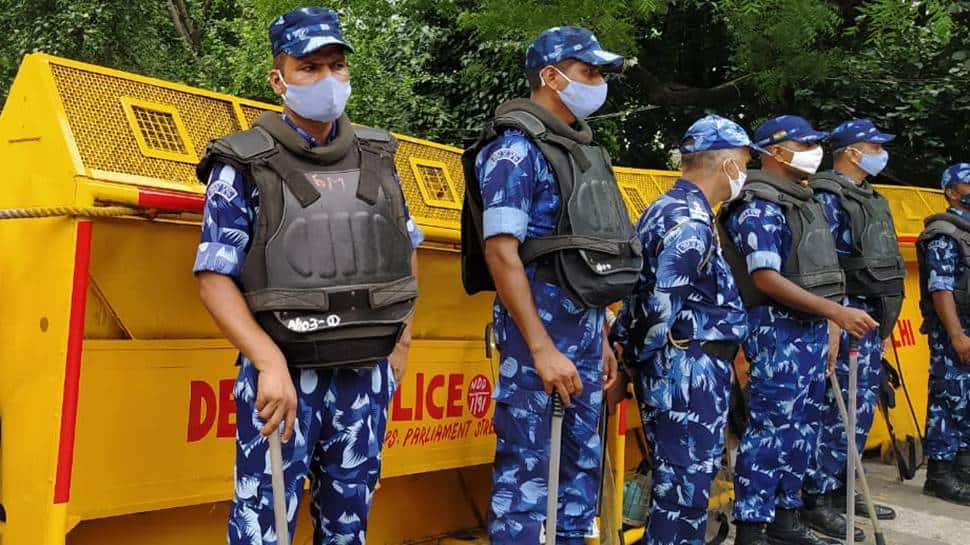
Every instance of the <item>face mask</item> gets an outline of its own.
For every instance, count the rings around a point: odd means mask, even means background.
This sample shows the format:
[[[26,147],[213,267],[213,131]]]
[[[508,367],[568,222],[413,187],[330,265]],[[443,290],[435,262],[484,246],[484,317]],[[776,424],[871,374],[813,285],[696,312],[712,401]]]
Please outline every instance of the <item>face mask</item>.
[[[731,193],[729,198],[726,200],[731,201],[737,198],[740,194],[743,186],[747,178],[747,173],[741,169],[733,159],[729,161],[736,169],[738,173],[736,177],[732,178],[729,174],[728,179]],[[722,166],[722,167],[727,175],[727,168],[728,160]]]
[[[350,82],[339,79],[333,76],[326,77],[309,84],[299,85],[293,85],[287,84],[280,73],[280,81],[287,87],[283,96],[286,105],[298,115],[304,118],[321,122],[331,122],[339,118],[343,113],[351,92]]]
[[[969,193],[961,195],[959,203],[966,209],[970,209],[970,193]]]
[[[554,67],[559,74],[570,83],[561,91],[557,91],[563,103],[577,119],[583,120],[596,111],[604,104],[607,96],[608,88],[607,84],[592,85],[574,81],[570,79],[558,69]]]
[[[856,150],[862,155],[859,161],[854,163],[862,170],[871,176],[878,175],[886,166],[888,164],[889,156],[888,152],[885,150],[875,154],[866,154],[857,149]]]
[[[796,151],[780,146],[793,154],[791,161],[786,164],[799,171],[809,175],[816,173],[822,161],[823,155],[823,149],[818,145],[814,149],[806,151]]]

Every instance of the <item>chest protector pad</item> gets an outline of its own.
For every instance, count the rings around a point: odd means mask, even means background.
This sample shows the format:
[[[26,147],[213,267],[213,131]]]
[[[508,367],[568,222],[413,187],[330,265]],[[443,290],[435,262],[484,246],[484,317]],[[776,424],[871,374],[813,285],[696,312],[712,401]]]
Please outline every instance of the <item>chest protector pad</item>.
[[[820,204],[814,200],[810,189],[789,181],[779,180],[769,174],[755,170],[748,173],[749,177],[738,200],[723,207],[719,213],[717,221],[719,236],[723,246],[725,257],[731,267],[744,303],[749,308],[770,303],[770,298],[758,289],[748,271],[746,261],[727,230],[728,217],[735,210],[739,203],[758,198],[774,203],[782,208],[792,238],[790,252],[782,264],[781,274],[787,279],[809,292],[827,299],[840,302],[845,292],[845,278],[838,260],[830,229]],[[790,309],[791,314],[802,319],[817,319],[817,316]]]
[[[506,128],[519,129],[537,146],[550,165],[556,178],[562,201],[554,231],[544,236],[527,238],[520,246],[519,253],[523,263],[537,262],[536,279],[556,283],[573,299],[588,308],[601,307],[623,298],[634,289],[642,264],[642,247],[631,223],[605,150],[591,143],[591,137],[584,139],[581,132],[557,126],[563,124],[529,101],[519,100],[508,103],[499,108],[496,118],[488,124],[480,141],[463,154],[466,188],[462,219],[462,275],[467,293],[495,289],[484,262],[481,218],[484,210],[474,163],[478,152]]]
[[[928,289],[929,269],[926,258],[927,246],[931,240],[939,235],[947,235],[956,241],[960,250],[963,267],[963,272],[957,280],[953,294],[959,316],[970,316],[970,222],[953,213],[941,213],[929,216],[924,221],[925,228],[917,240],[916,247],[920,277],[920,310],[923,318],[922,333],[928,333],[929,325],[938,320],[932,300],[931,294]]]
[[[387,132],[341,124],[334,147],[310,148],[291,137],[300,138],[275,115],[271,119],[261,118],[252,130],[227,137],[217,145],[210,145],[210,156],[239,165],[261,192],[256,227],[241,277],[242,290],[254,317],[281,348],[291,366],[303,368],[367,366],[391,353],[406,320],[412,314],[418,289],[411,273],[411,246],[407,230],[403,194],[393,170],[393,140]],[[264,153],[252,153],[257,139],[263,139]]]

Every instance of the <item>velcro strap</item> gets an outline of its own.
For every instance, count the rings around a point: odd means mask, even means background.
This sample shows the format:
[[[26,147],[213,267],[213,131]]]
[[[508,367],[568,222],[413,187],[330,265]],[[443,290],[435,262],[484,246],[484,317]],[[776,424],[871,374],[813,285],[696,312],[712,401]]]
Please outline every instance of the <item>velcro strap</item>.
[[[898,261],[896,256],[885,256],[887,257],[875,258],[853,257],[845,257],[839,260],[844,271],[864,270],[872,268],[894,267],[898,267]]]
[[[308,207],[320,198],[320,193],[310,182],[302,171],[287,165],[281,154],[277,154],[268,158],[266,162],[282,179],[291,192],[297,199],[303,208]]]
[[[417,279],[413,276],[409,276],[370,289],[369,296],[370,305],[372,309],[377,309],[416,298],[418,294]]]
[[[622,254],[621,247],[629,242],[624,240],[615,240],[575,235],[553,235],[527,239],[519,246],[519,256],[523,263],[527,264],[539,257],[556,252],[569,249],[583,249],[595,251],[617,256]]]
[[[361,175],[358,183],[356,197],[370,205],[375,205],[379,197],[380,183],[380,169],[383,158],[383,154],[377,150],[366,144],[362,143],[360,147],[361,155]]]
[[[330,304],[329,295],[325,289],[278,289],[268,288],[245,293],[245,297],[251,310],[255,312],[279,310],[292,310],[325,311],[329,309]]]

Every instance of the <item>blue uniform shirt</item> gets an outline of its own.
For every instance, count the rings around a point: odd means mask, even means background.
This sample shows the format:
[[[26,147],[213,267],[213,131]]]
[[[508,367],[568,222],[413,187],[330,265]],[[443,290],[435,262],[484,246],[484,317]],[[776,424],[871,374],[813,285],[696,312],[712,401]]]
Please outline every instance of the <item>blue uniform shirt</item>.
[[[679,179],[673,188],[649,206],[637,223],[637,233],[643,245],[645,261],[634,296],[628,298],[617,320],[614,338],[635,354],[633,363],[644,364],[672,338],[677,341],[694,340],[708,341],[721,340],[739,342],[746,336],[747,330],[745,311],[729,267],[723,257],[712,223],[713,212],[703,193],[690,181]],[[633,328],[646,333],[642,339],[627,338]]]
[[[815,190],[814,194],[816,201],[821,204],[827,220],[828,220],[835,244],[837,253],[840,257],[848,257],[852,250],[852,246],[851,219],[848,213],[841,205],[838,198],[833,192]],[[836,174],[842,175],[836,171],[832,171]]]
[[[259,193],[256,185],[246,181],[241,173],[231,166],[216,162],[210,173],[205,202],[201,238],[193,270],[196,273],[204,271],[216,272],[238,279],[244,264],[250,241],[255,231],[256,220],[259,210]],[[416,248],[423,240],[423,234],[406,211],[407,225],[412,247]],[[321,145],[315,138],[295,125],[285,114],[283,119],[312,146]],[[329,137],[328,144],[336,135],[336,122]]]
[[[928,283],[929,292],[940,291],[954,291],[956,287],[956,281],[962,276],[966,267],[957,241],[951,237],[940,233],[927,242],[925,258],[929,274]],[[949,208],[948,212],[955,214],[970,222],[970,212],[954,208]]]

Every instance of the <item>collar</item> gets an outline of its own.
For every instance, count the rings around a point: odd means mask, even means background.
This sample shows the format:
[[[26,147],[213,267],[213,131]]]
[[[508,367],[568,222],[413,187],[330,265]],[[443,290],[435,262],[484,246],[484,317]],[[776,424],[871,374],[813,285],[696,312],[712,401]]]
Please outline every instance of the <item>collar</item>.
[[[693,182],[683,178],[678,178],[674,185],[674,189],[682,191],[686,194],[689,206],[692,212],[702,212],[712,218],[714,214],[712,208],[705,195]],[[695,211],[695,206],[701,209]]]
[[[319,147],[330,143],[336,138],[338,123],[335,121],[331,123],[331,131],[327,138],[326,142],[322,144],[314,137],[306,131],[298,126],[284,111],[281,115],[284,122],[289,126],[303,138],[313,147]]]
[[[867,178],[863,178],[862,180],[858,182],[838,170],[833,168],[831,172],[843,178],[858,187],[861,187],[865,185],[867,181]]]
[[[965,220],[970,221],[970,211],[968,211],[954,207],[948,208],[948,212],[952,213],[960,217]]]

